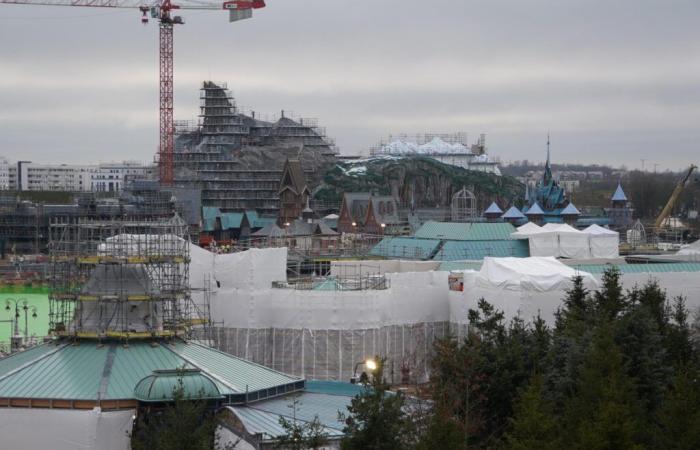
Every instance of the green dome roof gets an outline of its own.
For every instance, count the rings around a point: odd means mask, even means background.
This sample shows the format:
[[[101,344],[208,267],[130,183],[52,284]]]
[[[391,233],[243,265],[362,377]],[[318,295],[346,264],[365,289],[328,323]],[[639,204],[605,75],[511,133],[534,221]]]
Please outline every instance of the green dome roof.
[[[174,390],[178,388],[180,380],[182,381],[183,394],[185,399],[197,400],[206,399],[218,399],[222,397],[220,392],[215,383],[198,369],[179,369],[177,370],[155,370],[152,374],[147,376],[139,381],[134,389],[134,397],[141,402],[163,402],[172,401]]]

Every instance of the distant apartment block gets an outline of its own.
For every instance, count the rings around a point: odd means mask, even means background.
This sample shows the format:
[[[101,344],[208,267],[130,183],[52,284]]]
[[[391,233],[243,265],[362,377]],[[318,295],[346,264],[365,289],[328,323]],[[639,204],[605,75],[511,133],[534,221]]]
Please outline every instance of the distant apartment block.
[[[56,164],[45,164],[28,161],[20,161],[12,163],[0,157],[0,190],[29,191],[101,192],[121,192],[126,181],[138,179],[151,179],[155,173],[154,166],[132,161],[102,163],[95,165]]]
[[[10,189],[10,164],[8,160],[0,155],[0,190],[6,190]]]

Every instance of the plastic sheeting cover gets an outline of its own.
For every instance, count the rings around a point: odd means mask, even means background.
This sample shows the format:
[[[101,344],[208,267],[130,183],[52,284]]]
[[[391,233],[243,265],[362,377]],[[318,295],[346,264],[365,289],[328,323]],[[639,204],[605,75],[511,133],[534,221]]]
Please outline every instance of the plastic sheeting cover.
[[[677,253],[679,255],[700,255],[700,240],[698,240],[680,249]]]
[[[596,283],[595,278],[587,272],[581,272],[563,264],[552,257],[508,258],[494,258],[486,257],[481,269],[476,278],[476,282],[482,286],[491,286],[508,289],[525,289],[539,291],[550,291],[565,288],[569,286],[572,278],[577,275],[594,284]]]
[[[582,231],[589,235],[589,241],[591,257],[594,258],[615,258],[619,257],[619,233],[602,227],[596,224],[594,224]]]
[[[91,410],[78,410],[7,408],[0,408],[0,432],[1,440],[0,447],[4,449],[23,450],[49,449],[54,450],[126,450],[130,448],[129,435],[132,429],[132,417],[136,411],[131,410],[103,412],[98,408]]]

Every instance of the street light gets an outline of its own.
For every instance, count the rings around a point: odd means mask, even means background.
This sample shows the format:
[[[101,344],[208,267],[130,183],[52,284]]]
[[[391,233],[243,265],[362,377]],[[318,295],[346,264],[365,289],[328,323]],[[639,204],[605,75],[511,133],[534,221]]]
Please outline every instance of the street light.
[[[375,360],[369,358],[367,359],[356,363],[354,367],[353,375],[349,381],[353,384],[367,384],[369,380],[367,373],[363,371],[361,375],[358,377],[357,373],[359,365],[365,365],[366,369],[372,374],[377,368],[377,364]]]
[[[31,316],[35,319],[38,317],[37,312],[37,308],[33,305],[29,305],[26,298],[17,298],[19,299],[8,298],[6,301],[5,310],[9,312],[12,310],[12,306],[14,303],[14,320],[11,321],[13,326],[11,341],[11,351],[16,351],[23,342],[19,333],[19,326],[20,310],[24,313],[25,324],[24,333],[24,338],[25,344],[28,340],[29,335],[28,332],[28,319],[29,311],[31,311]]]

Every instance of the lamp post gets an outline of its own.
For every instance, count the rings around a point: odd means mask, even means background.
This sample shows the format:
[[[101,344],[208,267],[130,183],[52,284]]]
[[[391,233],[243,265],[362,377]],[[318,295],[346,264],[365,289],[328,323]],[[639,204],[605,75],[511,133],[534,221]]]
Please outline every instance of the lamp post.
[[[5,311],[12,311],[12,305],[14,305],[14,319],[12,323],[13,326],[11,340],[11,352],[17,351],[22,343],[22,338],[19,329],[20,310],[24,312],[24,319],[25,323],[24,334],[24,342],[28,342],[28,315],[30,310],[32,313],[32,318],[37,319],[37,308],[33,305],[29,305],[26,298],[17,298],[19,299],[7,298],[5,304]]]
[[[367,359],[356,363],[354,367],[353,375],[350,380],[351,384],[356,384],[363,381],[362,376],[358,377],[357,373],[359,365],[365,365],[366,369],[368,369],[372,374],[377,368],[377,363],[372,359]],[[366,379],[367,377],[366,372],[362,372]]]

